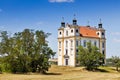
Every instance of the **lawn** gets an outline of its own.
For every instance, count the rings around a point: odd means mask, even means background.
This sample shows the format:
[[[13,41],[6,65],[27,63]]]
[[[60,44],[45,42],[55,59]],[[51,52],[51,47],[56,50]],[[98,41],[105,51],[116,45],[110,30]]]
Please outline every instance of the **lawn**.
[[[103,70],[103,72],[98,72],[100,71],[96,72],[86,71],[84,68],[80,67],[72,68],[74,67],[60,67],[53,65],[50,69],[47,75],[37,74],[30,73],[28,74],[10,74],[6,73],[0,74],[0,80],[120,80],[120,73],[115,71],[114,68],[110,67],[101,67],[99,68]]]

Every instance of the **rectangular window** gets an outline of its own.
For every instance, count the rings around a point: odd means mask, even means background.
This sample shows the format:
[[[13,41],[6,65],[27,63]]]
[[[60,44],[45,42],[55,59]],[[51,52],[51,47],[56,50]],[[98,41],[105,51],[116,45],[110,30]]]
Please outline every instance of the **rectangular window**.
[[[68,59],[65,59],[65,65],[68,65]]]
[[[81,39],[80,41],[80,46],[81,44]]]
[[[66,48],[66,55],[68,55],[68,50]]]
[[[68,41],[66,41],[66,47],[68,47]]]
[[[103,49],[102,54],[104,55],[105,54]]]
[[[76,43],[77,48],[79,44],[77,40]]]
[[[102,48],[105,48],[105,45],[103,41],[102,44]]]
[[[97,45],[95,40],[94,45],[95,47]]]
[[[66,36],[68,36],[68,31],[66,31]]]
[[[59,54],[61,54],[61,49],[59,49]]]
[[[78,55],[78,49],[76,49],[76,55]]]
[[[85,48],[86,46],[86,40],[84,40],[84,44],[83,44]]]
[[[61,48],[61,42],[59,42],[59,48]]]
[[[73,49],[72,47],[71,50],[71,54],[73,50]]]
[[[73,47],[73,40],[71,40],[71,47]]]
[[[77,54],[78,53],[78,49],[76,49]]]
[[[59,49],[59,52],[61,52],[61,49]]]

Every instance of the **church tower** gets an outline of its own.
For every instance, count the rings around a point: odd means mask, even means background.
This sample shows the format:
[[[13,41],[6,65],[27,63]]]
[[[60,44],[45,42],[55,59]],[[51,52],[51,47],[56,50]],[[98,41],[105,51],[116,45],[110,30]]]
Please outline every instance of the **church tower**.
[[[106,41],[105,34],[105,30],[102,25],[101,19],[100,18],[100,23],[98,25],[98,32],[100,39],[100,45],[99,46],[101,47],[99,48],[101,53],[106,57]],[[105,59],[104,58],[103,62],[106,63]]]

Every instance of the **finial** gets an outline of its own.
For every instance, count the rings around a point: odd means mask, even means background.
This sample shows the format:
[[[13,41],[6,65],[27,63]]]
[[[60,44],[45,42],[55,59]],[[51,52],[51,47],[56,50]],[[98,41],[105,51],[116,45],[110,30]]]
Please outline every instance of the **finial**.
[[[64,17],[62,17],[61,27],[65,27]]]
[[[88,20],[87,22],[88,26],[90,22]]]
[[[87,26],[90,27],[89,23],[91,22],[87,21]]]
[[[101,19],[100,17],[100,23],[98,25],[99,28],[102,28],[102,24]]]

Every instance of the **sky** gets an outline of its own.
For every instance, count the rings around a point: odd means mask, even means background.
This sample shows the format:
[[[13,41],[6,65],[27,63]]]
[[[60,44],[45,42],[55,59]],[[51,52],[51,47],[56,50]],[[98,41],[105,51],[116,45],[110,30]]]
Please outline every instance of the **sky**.
[[[106,57],[108,58],[112,56],[120,56],[120,0],[0,0],[0,30],[6,30],[11,34],[17,32],[22,31],[27,28],[37,30],[42,30],[47,33],[47,32],[52,34],[47,40],[49,41],[49,45],[56,53],[57,51],[57,32],[62,20],[62,17],[64,17],[64,21],[71,24],[75,14],[78,21],[78,25],[86,26],[88,24],[88,20],[90,26],[98,26],[99,20],[101,18],[103,25],[103,27],[106,31],[106,45],[107,49]]]

